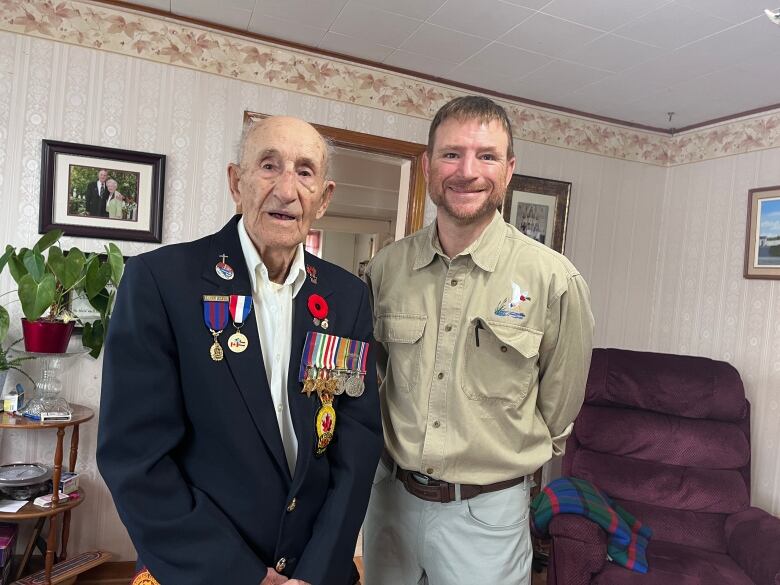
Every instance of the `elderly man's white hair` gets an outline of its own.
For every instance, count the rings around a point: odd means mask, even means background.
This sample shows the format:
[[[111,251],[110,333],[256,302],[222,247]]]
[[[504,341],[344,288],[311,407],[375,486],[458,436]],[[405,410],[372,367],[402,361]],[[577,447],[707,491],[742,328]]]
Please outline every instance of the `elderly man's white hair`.
[[[244,125],[240,139],[237,147],[235,160],[236,164],[241,165],[247,139],[252,130],[264,120],[254,120]],[[323,136],[318,130],[317,132],[323,142],[325,155],[324,158],[324,176],[325,180],[330,180],[329,171],[331,159],[335,153],[335,146],[330,138]]]

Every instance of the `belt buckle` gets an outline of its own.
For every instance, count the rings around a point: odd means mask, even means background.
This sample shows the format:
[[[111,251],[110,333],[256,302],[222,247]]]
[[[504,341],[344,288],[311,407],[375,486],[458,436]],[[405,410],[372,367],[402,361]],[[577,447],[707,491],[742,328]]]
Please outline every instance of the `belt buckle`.
[[[432,478],[424,474],[414,471],[410,471],[410,477],[415,480],[418,484],[427,486],[436,481]]]

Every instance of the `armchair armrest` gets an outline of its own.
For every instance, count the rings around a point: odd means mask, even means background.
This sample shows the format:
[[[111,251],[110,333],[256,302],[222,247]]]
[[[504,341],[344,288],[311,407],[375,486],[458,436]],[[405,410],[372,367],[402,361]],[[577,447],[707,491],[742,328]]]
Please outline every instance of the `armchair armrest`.
[[[548,585],[590,585],[592,575],[599,573],[606,563],[607,551],[606,545],[607,539],[606,533],[597,524],[582,517],[572,514],[561,514],[552,519],[549,526],[549,532],[552,539],[551,559],[548,569]]]
[[[780,585],[780,518],[775,517],[760,509],[752,507],[745,510],[731,515],[726,519],[725,530],[728,553],[757,585]]]

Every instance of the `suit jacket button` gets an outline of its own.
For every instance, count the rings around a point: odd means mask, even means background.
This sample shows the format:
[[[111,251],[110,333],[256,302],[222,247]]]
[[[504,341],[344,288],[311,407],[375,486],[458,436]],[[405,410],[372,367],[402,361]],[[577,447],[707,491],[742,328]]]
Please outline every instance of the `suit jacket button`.
[[[275,569],[278,573],[282,573],[284,570],[286,566],[286,558],[282,557],[283,558],[280,558],[276,564]]]
[[[297,499],[294,497],[290,502],[286,508],[287,512],[291,512],[295,510],[297,506]]]

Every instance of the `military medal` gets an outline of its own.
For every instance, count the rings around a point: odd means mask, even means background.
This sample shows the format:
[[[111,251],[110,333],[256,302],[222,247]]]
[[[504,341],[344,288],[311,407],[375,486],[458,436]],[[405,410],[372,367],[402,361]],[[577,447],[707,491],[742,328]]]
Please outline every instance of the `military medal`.
[[[309,331],[305,341],[299,371],[299,380],[303,385],[302,392],[309,396],[314,392],[320,393],[324,392],[336,396],[345,393],[351,397],[356,398],[362,395],[365,389],[364,378],[367,366],[369,343],[312,331]]]
[[[220,255],[221,261],[215,265],[215,271],[219,277],[225,280],[232,280],[235,275],[233,268],[228,264],[226,262],[227,255],[224,254]]]
[[[333,395],[323,391],[320,395],[321,405],[316,415],[316,423],[317,441],[315,449],[315,456],[319,457],[323,455],[334,436],[336,420],[336,412],[333,406]]]
[[[203,295],[203,308],[204,320],[206,325],[213,337],[213,342],[209,351],[212,360],[218,362],[224,358],[224,352],[219,343],[218,338],[227,324],[228,320],[228,303],[231,297],[223,295]]]
[[[159,583],[149,572],[145,567],[144,569],[135,576],[131,584],[132,585],[159,585]]]
[[[360,346],[355,346],[350,354],[351,362],[350,360],[351,371],[358,373],[350,377],[346,386],[345,391],[348,396],[355,398],[359,397],[363,394],[365,387],[363,378],[366,372],[368,353],[368,343],[359,342]]]
[[[229,305],[230,315],[233,320],[233,324],[236,329],[235,333],[230,336],[228,340],[228,348],[235,353],[242,353],[248,346],[248,338],[241,332],[241,328],[252,307],[252,297],[248,295],[230,295]]]
[[[329,308],[327,303],[321,295],[315,294],[311,294],[307,301],[307,306],[313,317],[313,322],[315,326],[320,326],[324,329],[327,329],[329,325],[327,317]]]

